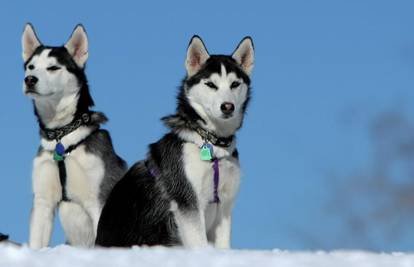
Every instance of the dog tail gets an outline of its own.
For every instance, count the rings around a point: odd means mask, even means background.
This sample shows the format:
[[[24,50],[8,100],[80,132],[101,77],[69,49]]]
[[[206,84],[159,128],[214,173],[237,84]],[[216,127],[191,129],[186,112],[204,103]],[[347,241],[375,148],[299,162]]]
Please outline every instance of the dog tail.
[[[0,243],[11,244],[16,246],[20,246],[22,245],[16,242],[12,241],[9,240],[9,236],[2,233],[0,233]]]
[[[0,233],[0,242],[2,242],[8,240],[9,236],[2,233]]]

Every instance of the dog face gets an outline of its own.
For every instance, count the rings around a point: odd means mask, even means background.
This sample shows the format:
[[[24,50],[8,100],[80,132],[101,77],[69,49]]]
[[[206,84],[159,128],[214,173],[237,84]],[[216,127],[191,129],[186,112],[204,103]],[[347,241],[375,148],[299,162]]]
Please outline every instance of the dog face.
[[[240,127],[250,94],[249,89],[250,81],[249,77],[253,68],[254,56],[254,52],[252,40],[248,37],[243,39],[231,56],[222,56],[214,55],[210,56],[202,41],[198,36],[192,38],[188,48],[186,64],[187,73],[186,86],[186,95],[190,104],[202,118],[215,124],[225,125],[230,128],[236,128]]]
[[[36,35],[32,25],[27,24],[22,36],[23,56],[25,71],[25,76],[23,86],[23,90],[26,95],[35,99],[56,98],[61,98],[68,95],[76,94],[79,90],[78,73],[83,70],[86,61],[88,56],[88,43],[86,33],[82,26],[78,25],[73,32],[68,42],[63,47],[49,47],[42,45]]]

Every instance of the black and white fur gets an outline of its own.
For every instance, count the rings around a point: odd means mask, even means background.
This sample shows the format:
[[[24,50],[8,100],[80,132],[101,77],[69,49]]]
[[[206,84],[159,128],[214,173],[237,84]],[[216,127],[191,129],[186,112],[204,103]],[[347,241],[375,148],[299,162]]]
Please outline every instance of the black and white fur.
[[[218,186],[220,203],[211,203],[213,196],[213,162],[200,160],[200,148],[204,142],[200,135],[189,124],[196,125],[220,137],[232,137],[241,126],[250,96],[250,76],[254,61],[254,52],[252,40],[248,37],[244,38],[231,56],[217,55],[209,55],[202,41],[198,36],[193,36],[188,48],[186,63],[187,75],[180,88],[176,113],[162,119],[171,131],[157,142],[150,145],[147,159],[136,163],[113,189],[103,210],[99,224],[96,244],[102,246],[163,245],[182,245],[186,247],[196,247],[205,246],[210,243],[219,248],[230,248],[232,209],[239,186],[240,174],[238,155],[234,138],[229,147],[214,146],[214,156],[219,159],[220,181]]]
[[[57,129],[69,124],[86,112],[91,115],[91,120],[89,124],[81,126],[63,137],[60,142],[67,148],[75,144],[76,148],[67,155],[65,160],[67,179],[65,187],[69,201],[62,201],[62,188],[59,178],[58,166],[52,157],[57,141],[48,139],[42,130],[39,150],[34,160],[32,179],[34,196],[30,227],[29,247],[36,249],[48,246],[51,236],[53,225],[54,212],[57,207],[68,244],[79,246],[93,246],[96,235],[96,231],[100,213],[109,193],[118,180],[123,176],[126,170],[126,164],[114,151],[109,133],[105,130],[99,129],[100,124],[107,121],[105,114],[89,110],[94,103],[89,92],[88,85],[84,69],[88,54],[88,39],[84,29],[80,24],[75,28],[69,40],[64,46],[56,47],[44,46],[38,39],[32,26],[27,23],[23,33],[22,40],[25,77],[23,88],[24,93],[33,100],[34,109],[41,129]]]

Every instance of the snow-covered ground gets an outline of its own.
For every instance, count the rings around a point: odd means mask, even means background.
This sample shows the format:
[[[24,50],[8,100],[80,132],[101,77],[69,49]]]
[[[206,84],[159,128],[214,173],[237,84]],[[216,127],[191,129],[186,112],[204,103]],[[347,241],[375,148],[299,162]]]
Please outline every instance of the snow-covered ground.
[[[393,253],[389,254],[380,254],[358,251],[312,252],[292,252],[275,250],[271,251],[226,250],[216,250],[211,248],[194,250],[155,248],[109,249],[84,249],[69,247],[64,245],[39,251],[33,251],[26,247],[20,248],[12,246],[0,245],[0,267],[11,267],[85,267],[130,267],[134,266],[141,267],[153,266],[162,267],[178,266],[183,267],[191,266],[198,267],[225,267],[229,266],[234,267],[339,267],[384,267],[414,267],[414,254]]]

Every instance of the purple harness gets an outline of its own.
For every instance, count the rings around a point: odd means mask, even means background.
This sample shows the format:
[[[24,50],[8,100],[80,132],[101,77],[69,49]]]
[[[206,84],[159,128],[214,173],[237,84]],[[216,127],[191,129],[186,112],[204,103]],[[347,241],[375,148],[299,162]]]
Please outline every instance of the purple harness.
[[[220,200],[218,192],[219,180],[219,163],[217,158],[215,158],[213,162],[214,178],[214,201],[213,199],[212,203],[220,203]]]
[[[149,168],[147,167],[152,177],[153,176],[155,179],[159,174],[157,170],[153,168]]]

